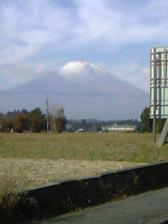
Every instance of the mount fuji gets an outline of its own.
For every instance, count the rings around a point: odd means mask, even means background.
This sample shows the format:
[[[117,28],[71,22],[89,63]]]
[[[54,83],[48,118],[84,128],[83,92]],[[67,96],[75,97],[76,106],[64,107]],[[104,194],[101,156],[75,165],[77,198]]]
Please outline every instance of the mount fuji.
[[[132,119],[139,118],[141,112],[149,103],[149,97],[147,93],[132,85],[101,69],[96,65],[86,62],[74,61],[66,64],[57,71],[45,74],[40,77],[30,81],[11,90],[11,93],[5,94],[3,99],[0,99],[0,103],[5,110],[20,109],[24,108],[29,109],[35,107],[41,107],[41,109],[45,110],[47,91],[48,93],[49,108],[62,106],[65,110],[66,118],[77,119],[86,118],[103,119],[107,120],[110,119]]]

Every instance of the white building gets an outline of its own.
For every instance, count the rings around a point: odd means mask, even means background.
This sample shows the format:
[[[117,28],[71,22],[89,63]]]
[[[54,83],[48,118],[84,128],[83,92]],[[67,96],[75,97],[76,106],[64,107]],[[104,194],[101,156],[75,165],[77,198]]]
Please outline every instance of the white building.
[[[111,126],[102,127],[102,131],[103,130],[114,132],[118,132],[116,131],[123,132],[130,132],[135,131],[137,127],[133,125],[121,125],[115,124]]]

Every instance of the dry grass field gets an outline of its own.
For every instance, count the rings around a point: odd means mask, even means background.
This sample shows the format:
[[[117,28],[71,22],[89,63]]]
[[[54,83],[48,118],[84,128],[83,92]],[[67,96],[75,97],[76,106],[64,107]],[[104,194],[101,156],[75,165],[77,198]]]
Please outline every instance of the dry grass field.
[[[168,159],[168,145],[158,150],[152,140],[152,134],[122,133],[115,134],[113,133],[74,133],[52,134],[41,133],[37,134],[30,133],[16,134],[0,134],[0,135],[0,218],[5,220],[10,218],[15,217],[15,213],[20,212],[20,209],[15,211],[14,209],[20,199],[19,193],[28,188],[36,186],[44,185],[50,182],[55,182],[69,179],[86,177],[86,176],[99,174],[108,171],[112,171],[158,161]]]
[[[95,161],[99,160],[104,161],[123,161],[146,162],[150,162],[158,160],[167,159],[168,155],[166,148],[168,148],[167,145],[161,149],[157,150],[154,143],[153,144],[152,134],[124,133],[101,133],[103,134],[95,133],[74,133],[52,134],[44,134],[27,133],[23,134],[0,134],[0,158],[4,158],[41,159],[43,158],[48,159],[62,159],[85,160],[90,160]]]
[[[97,161],[75,160],[67,160],[59,159],[61,160],[41,159],[35,159],[37,160],[29,159],[0,159],[0,180],[3,180],[4,184],[4,188],[15,189],[16,191],[43,185],[53,182],[62,181],[69,179],[78,179],[86,177],[90,175],[97,175],[103,172],[110,171],[114,171],[119,170],[124,168],[133,167],[142,164],[140,163],[125,162],[111,161]]]
[[[149,163],[168,159],[168,145],[158,150],[153,142],[151,134],[123,133],[74,133],[52,134],[41,133],[41,134],[26,133],[22,134],[0,134],[0,179],[4,184],[4,188],[12,186],[12,189],[17,189],[35,186],[64,179],[78,178],[98,174],[102,172],[140,165],[142,163]]]

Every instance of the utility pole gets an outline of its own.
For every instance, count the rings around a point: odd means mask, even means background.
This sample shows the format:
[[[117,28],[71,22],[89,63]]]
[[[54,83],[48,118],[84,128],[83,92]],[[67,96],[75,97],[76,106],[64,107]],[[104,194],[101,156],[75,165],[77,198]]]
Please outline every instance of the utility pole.
[[[48,92],[46,92],[46,112],[47,118],[46,116],[47,120],[47,132],[49,132],[49,109],[48,96]]]

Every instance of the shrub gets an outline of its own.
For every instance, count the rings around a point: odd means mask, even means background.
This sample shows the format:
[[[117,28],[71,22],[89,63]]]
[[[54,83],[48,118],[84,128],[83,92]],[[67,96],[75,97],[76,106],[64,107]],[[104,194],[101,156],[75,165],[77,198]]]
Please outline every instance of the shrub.
[[[12,223],[8,221],[20,220],[37,217],[39,214],[39,208],[37,203],[34,199],[30,198],[24,193],[22,193],[23,191],[16,186],[16,182],[13,178],[9,178],[9,176],[5,176],[1,178],[0,187],[0,220],[4,220],[2,221],[5,222]]]

